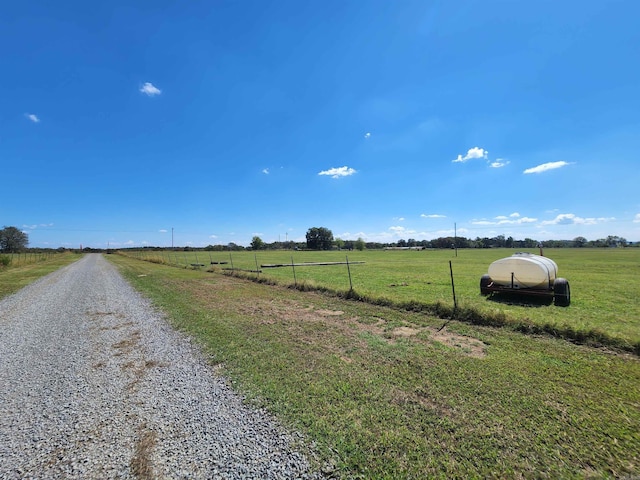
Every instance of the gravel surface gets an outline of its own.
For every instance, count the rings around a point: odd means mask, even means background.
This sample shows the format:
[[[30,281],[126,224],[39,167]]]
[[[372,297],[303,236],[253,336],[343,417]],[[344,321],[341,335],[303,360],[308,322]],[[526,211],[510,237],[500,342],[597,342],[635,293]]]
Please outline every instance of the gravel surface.
[[[0,479],[45,478],[119,479],[134,478],[195,478],[266,479],[321,478],[320,474],[311,470],[308,460],[297,448],[303,445],[300,435],[285,431],[263,411],[246,405],[213,370],[187,338],[171,329],[160,314],[127,283],[101,255],[93,254],[44,278],[0,302]]]

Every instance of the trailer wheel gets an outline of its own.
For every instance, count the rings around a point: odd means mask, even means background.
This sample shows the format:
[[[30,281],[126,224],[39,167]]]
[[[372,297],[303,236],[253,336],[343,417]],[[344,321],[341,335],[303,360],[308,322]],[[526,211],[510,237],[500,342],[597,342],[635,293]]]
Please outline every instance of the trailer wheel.
[[[490,295],[492,291],[488,288],[491,283],[492,283],[491,278],[488,274],[486,274],[481,276],[480,283],[480,291],[481,295]]]
[[[553,285],[554,301],[556,306],[569,306],[570,302],[570,288],[569,283],[566,279],[562,278],[556,278]]]

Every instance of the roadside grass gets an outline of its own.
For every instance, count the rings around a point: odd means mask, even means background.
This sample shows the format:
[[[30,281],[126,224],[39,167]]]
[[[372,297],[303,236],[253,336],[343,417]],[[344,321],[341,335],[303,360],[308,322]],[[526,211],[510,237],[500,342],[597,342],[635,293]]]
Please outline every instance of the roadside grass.
[[[581,343],[606,346],[640,353],[640,248],[621,249],[548,249],[543,253],[558,263],[560,276],[569,279],[572,294],[571,305],[567,308],[554,306],[551,300],[520,296],[494,295],[488,298],[479,294],[479,281],[491,262],[514,253],[513,249],[459,249],[456,257],[454,250],[398,251],[343,251],[169,252],[128,252],[139,258],[190,267],[192,263],[202,263],[208,271],[231,273],[226,269],[235,268],[233,274],[269,283],[294,286],[302,290],[326,290],[366,302],[424,311],[443,318],[453,317],[472,323],[508,326],[517,330],[549,334]],[[343,261],[352,262],[366,262],[362,264],[342,265],[303,267],[260,268],[262,264]],[[454,313],[449,260],[452,265],[458,309]],[[249,273],[257,266],[261,273]]]
[[[27,257],[25,260],[15,259],[5,267],[0,268],[0,299],[13,293],[43,276],[57,270],[61,267],[69,264],[81,258],[80,254],[69,252],[52,254],[38,258],[32,261]]]
[[[345,478],[609,478],[640,475],[640,362],[637,357],[573,344],[546,336],[522,335],[509,329],[497,329],[452,321],[439,331],[444,321],[427,315],[253,282],[235,277],[142,262],[120,256],[109,256],[131,283],[167,313],[175,327],[195,337],[236,388],[316,443],[325,466],[335,461],[335,474]]]

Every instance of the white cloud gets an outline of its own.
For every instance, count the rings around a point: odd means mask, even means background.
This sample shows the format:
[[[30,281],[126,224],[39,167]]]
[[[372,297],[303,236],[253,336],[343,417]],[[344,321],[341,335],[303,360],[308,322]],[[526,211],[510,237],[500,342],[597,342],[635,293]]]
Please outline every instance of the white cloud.
[[[26,225],[22,225],[23,230],[24,229],[28,229],[32,230],[38,228],[43,228],[52,227],[55,225],[52,223],[48,223],[50,224],[40,224]]]
[[[335,179],[352,175],[356,173],[355,169],[345,166],[337,168],[331,168],[331,169],[319,172],[318,175],[326,175],[330,176]]]
[[[401,236],[404,235],[412,235],[416,233],[416,231],[414,230],[408,229],[402,226],[393,226],[388,228],[393,232],[393,234]]]
[[[561,168],[565,166],[572,164],[565,161],[557,161],[555,162],[550,162],[546,163],[524,170],[523,174],[535,174],[544,172],[549,170]]]
[[[423,218],[433,218],[431,219],[440,218],[446,218],[446,216],[445,215],[433,214],[421,214],[420,216]]]
[[[368,132],[364,134],[364,138],[367,139],[369,139],[371,137],[371,133],[369,132]]]
[[[533,223],[537,222],[538,218],[524,217],[520,217],[520,214],[516,212],[508,216],[498,216],[493,219],[495,220],[472,220],[471,224],[482,226],[505,225],[517,225],[524,224]]]
[[[553,220],[549,220],[541,222],[541,225],[594,225],[614,220],[616,219],[613,217],[606,218],[604,217],[594,218],[592,217],[588,218],[584,218],[577,216],[574,214],[568,213],[570,214],[560,214],[556,216]]]
[[[487,159],[488,155],[488,151],[487,151],[482,148],[476,147],[472,147],[474,148],[469,149],[467,153],[464,157],[462,155],[458,155],[458,157],[451,162],[456,163],[463,163],[469,160],[474,159],[478,159],[480,158]]]
[[[38,116],[34,114],[25,114],[26,119],[27,118],[34,123],[40,123],[40,120]]]
[[[166,233],[169,231],[166,229],[161,229],[160,228],[159,233]]]
[[[263,174],[268,175],[270,173],[268,168],[264,168],[262,171]]]
[[[636,223],[640,223],[640,213],[639,213],[637,214],[636,214],[634,219],[633,222]]]
[[[499,158],[492,162],[488,165],[492,168],[501,168],[509,164],[511,162],[506,160]]]
[[[139,91],[149,96],[153,96],[161,94],[161,90],[156,87],[151,83],[150,82],[146,82],[140,89]]]
[[[212,239],[217,239],[218,237],[217,235],[213,234],[208,237]]]

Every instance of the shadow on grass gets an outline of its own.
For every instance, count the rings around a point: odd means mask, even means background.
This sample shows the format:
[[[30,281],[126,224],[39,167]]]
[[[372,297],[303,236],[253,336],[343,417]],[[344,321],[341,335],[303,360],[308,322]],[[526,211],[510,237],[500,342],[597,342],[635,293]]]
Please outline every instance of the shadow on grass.
[[[495,292],[485,298],[489,302],[493,302],[502,304],[519,306],[536,308],[547,307],[553,304],[553,296],[537,296],[525,295],[517,293]]]

